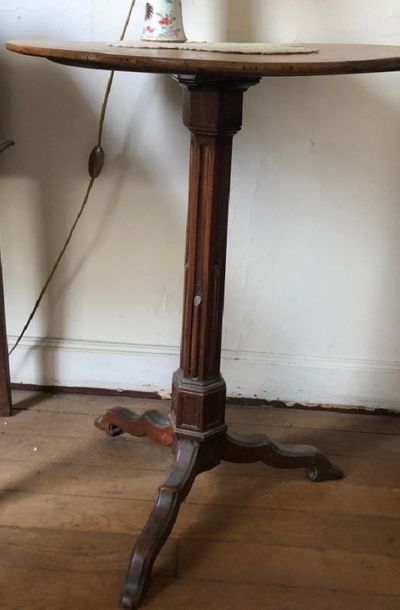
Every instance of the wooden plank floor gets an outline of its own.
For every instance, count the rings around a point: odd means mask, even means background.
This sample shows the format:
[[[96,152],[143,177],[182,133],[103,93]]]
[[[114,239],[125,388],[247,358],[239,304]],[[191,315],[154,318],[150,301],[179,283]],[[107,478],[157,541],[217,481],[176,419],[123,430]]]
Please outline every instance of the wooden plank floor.
[[[227,413],[231,430],[250,432],[266,431],[275,441],[317,444],[347,475],[343,481],[312,485],[301,471],[280,471],[258,464],[244,466],[227,464],[199,477],[181,511],[172,536],[157,561],[153,584],[142,606],[146,610],[182,609],[193,610],[400,610],[400,418],[381,416],[230,406]],[[111,440],[95,428],[92,420],[112,406],[131,406],[139,413],[150,407],[169,411],[169,403],[85,396],[55,396],[18,392],[14,393],[15,417],[0,420],[0,602],[1,610],[117,610],[119,593],[132,547],[149,514],[158,485],[165,479],[172,458],[168,449],[151,444],[147,439],[119,438]]]

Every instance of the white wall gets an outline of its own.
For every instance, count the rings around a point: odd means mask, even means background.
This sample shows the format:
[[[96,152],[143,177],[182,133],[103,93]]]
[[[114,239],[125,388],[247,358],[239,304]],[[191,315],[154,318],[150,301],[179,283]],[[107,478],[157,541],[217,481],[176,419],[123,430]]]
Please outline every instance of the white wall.
[[[400,408],[400,73],[361,76],[266,79],[245,96],[245,129],[236,137],[231,207],[223,369],[231,395],[302,401]],[[167,76],[119,74],[111,99],[105,139],[107,166],[44,305],[11,363],[14,382],[151,390],[169,389],[172,370],[177,367],[182,293],[182,265],[186,206],[188,135],[180,123],[180,88]],[[0,51],[0,134],[15,138],[17,145],[0,159],[0,227],[10,341],[19,332],[79,206],[87,181],[85,161],[95,141],[100,101],[107,74],[58,66],[38,59],[16,56]],[[400,0],[374,0],[183,0],[187,33],[191,39],[351,42],[400,44]],[[28,37],[80,40],[116,39],[130,0],[0,0],[0,40]],[[143,2],[138,0],[130,37],[139,35]]]

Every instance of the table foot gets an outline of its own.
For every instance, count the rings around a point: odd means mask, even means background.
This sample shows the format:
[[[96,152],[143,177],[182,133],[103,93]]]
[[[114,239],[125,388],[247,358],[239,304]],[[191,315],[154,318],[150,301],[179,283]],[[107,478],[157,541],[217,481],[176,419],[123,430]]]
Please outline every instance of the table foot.
[[[274,443],[265,435],[259,434],[249,436],[227,433],[217,434],[207,439],[198,439],[188,438],[178,430],[174,432],[168,420],[156,411],[151,411],[139,416],[124,408],[111,409],[104,417],[97,420],[96,425],[112,436],[127,432],[136,436],[147,436],[162,444],[171,445],[175,456],[173,465],[165,484],[160,487],[153,509],[146,525],[139,537],[131,557],[127,578],[120,602],[122,608],[129,610],[137,608],[150,580],[154,562],[173,529],[181,505],[188,494],[197,475],[215,467],[222,461],[241,463],[261,462],[277,468],[306,468],[310,481],[322,481],[342,479],[342,472],[330,463],[328,459],[311,446]]]
[[[194,482],[196,475],[205,470],[213,468],[217,463],[205,453],[200,443],[187,439],[177,439],[175,461],[165,484],[160,487],[154,507],[148,521],[137,542],[132,554],[126,584],[120,602],[122,608],[130,610],[137,608],[143,593],[149,582],[154,561],[170,534],[177,518],[180,506],[188,494]]]
[[[229,462],[240,463],[252,463],[260,461],[270,466],[278,468],[306,468],[308,478],[314,482],[342,479],[343,473],[337,468],[331,464],[329,460],[314,447],[303,445],[289,445],[272,442],[266,435],[258,434],[248,436],[228,433],[223,440],[222,459]]]
[[[138,415],[128,409],[119,407],[109,410],[105,416],[98,418],[95,422],[96,427],[106,432],[109,436],[114,437],[127,433],[136,437],[142,437],[146,436],[155,442],[167,446],[172,446],[174,439],[173,428],[168,418],[155,410],[146,411],[143,415]]]

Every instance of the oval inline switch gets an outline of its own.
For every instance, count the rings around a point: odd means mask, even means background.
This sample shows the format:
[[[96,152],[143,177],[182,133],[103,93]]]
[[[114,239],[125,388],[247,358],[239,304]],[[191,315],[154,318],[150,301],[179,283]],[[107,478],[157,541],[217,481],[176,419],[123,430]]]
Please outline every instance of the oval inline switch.
[[[96,145],[93,149],[90,155],[89,160],[89,174],[91,178],[96,179],[100,175],[104,165],[105,159],[105,155],[103,147],[100,145]]]

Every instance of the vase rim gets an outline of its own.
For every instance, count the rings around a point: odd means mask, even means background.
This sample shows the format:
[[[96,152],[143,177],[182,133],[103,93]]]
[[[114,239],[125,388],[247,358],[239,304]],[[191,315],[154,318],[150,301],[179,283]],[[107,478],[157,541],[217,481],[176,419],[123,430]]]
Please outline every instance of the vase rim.
[[[146,41],[156,42],[158,43],[177,42],[182,43],[187,42],[188,39],[185,37],[167,37],[149,36],[143,35],[142,37],[141,35],[141,40]]]

